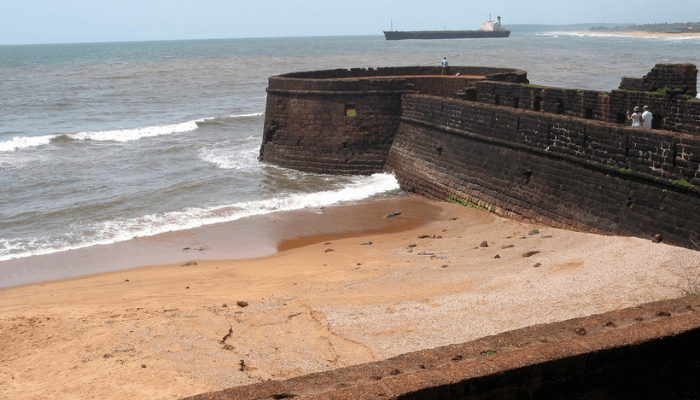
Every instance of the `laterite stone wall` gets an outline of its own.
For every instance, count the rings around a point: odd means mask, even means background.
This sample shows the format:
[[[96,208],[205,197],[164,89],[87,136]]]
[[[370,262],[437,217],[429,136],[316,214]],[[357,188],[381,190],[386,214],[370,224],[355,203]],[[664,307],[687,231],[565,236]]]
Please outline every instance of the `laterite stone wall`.
[[[397,68],[359,69],[303,72],[271,77],[269,81],[263,140],[259,159],[281,166],[307,172],[342,174],[369,174],[381,171],[398,128],[401,111],[401,95],[416,92],[449,97],[480,80],[489,79],[506,82],[527,82],[526,73],[518,70],[480,67],[450,67],[450,76],[442,76],[440,67],[403,67]]]
[[[534,221],[556,227],[595,232],[650,237],[660,233],[665,242],[686,246],[691,246],[690,237],[700,238],[700,136],[645,130],[577,118],[423,95],[405,95],[400,125],[384,169],[395,173],[403,189],[431,198],[447,200],[450,196],[474,203],[506,216]]]

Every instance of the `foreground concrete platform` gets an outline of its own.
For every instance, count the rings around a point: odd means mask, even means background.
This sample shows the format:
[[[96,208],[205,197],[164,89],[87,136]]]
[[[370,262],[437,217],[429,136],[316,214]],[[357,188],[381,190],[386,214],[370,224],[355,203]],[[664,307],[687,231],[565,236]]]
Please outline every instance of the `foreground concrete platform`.
[[[677,299],[655,302],[602,314],[555,323],[532,326],[487,337],[470,342],[414,352],[381,361],[279,381],[271,381],[188,397],[192,400],[347,399],[531,399],[547,398],[614,399],[624,398],[647,399],[677,399],[700,398],[700,377],[697,372],[700,365],[700,296],[690,296]]]

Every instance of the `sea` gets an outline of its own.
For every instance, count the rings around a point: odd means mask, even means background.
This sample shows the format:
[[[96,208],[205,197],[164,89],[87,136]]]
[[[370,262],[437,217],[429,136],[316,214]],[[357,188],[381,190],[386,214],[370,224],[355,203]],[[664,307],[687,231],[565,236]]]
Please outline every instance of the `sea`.
[[[656,63],[700,63],[700,37],[640,37],[545,31],[512,34],[508,39],[490,39],[386,41],[383,36],[269,38],[0,46],[0,276],[13,275],[8,260],[32,257],[178,231],[270,213],[328,206],[380,196],[402,196],[397,181],[393,175],[351,176],[307,174],[258,161],[265,112],[267,80],[270,76],[297,71],[396,66],[439,66],[444,56],[451,65],[503,67],[525,69],[532,84],[607,91],[616,89],[622,77],[643,77]]]

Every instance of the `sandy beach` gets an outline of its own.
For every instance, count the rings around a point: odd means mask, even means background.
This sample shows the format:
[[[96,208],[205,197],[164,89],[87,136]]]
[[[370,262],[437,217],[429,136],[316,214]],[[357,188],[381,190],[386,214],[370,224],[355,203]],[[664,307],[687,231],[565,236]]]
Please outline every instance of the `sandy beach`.
[[[169,251],[189,242],[212,250],[183,253],[188,257],[177,262],[0,289],[0,397],[8,399],[136,398],[172,399],[270,379],[275,380],[388,358],[406,352],[465,341],[534,324],[547,323],[679,296],[679,268],[700,263],[698,252],[637,238],[604,236],[567,231],[510,220],[470,208],[413,197],[381,199],[296,213],[278,213],[256,221],[211,228],[217,234],[199,235],[195,241],[179,235],[157,239]],[[254,246],[258,240],[267,253],[272,243],[285,251],[260,257],[231,260],[236,245]],[[243,240],[240,232],[250,232],[254,240]],[[109,254],[110,263],[119,261],[118,252]],[[402,213],[387,219],[388,213]]]

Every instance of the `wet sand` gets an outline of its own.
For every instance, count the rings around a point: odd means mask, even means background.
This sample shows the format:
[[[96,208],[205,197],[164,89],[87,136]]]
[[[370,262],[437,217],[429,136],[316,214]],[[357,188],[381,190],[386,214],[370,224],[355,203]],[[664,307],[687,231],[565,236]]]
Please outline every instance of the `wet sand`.
[[[272,379],[279,379],[387,358],[401,353],[465,341],[529,325],[553,322],[677,296],[679,266],[700,264],[699,253],[637,238],[599,236],[516,222],[469,208],[409,196],[270,216],[232,228],[221,226],[207,234],[184,233],[152,241],[152,245],[186,257],[177,262],[0,289],[0,395],[4,398],[140,398],[169,399]],[[231,260],[204,257],[237,253],[236,248],[260,241],[265,249],[280,246],[290,250],[258,258]],[[201,245],[210,250],[180,251],[184,244]],[[385,215],[394,211],[403,213],[388,220]]]

